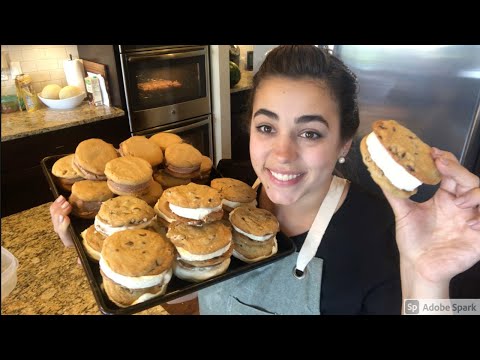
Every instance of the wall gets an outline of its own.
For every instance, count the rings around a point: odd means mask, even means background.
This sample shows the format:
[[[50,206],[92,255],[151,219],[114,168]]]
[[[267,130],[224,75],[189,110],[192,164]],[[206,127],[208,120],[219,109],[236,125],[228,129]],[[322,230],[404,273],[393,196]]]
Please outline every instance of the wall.
[[[210,45],[211,79],[212,109],[214,148],[214,156],[215,166],[222,159],[227,159],[231,158],[231,126],[229,72],[229,67],[228,63],[229,55],[229,45]]]
[[[264,59],[265,59],[266,53],[275,47],[279,46],[277,45],[254,45],[253,64],[253,70],[255,74],[258,70]]]
[[[246,70],[247,56],[247,52],[249,51],[253,51],[253,45],[238,45],[240,49],[240,62],[239,66],[242,71],[245,70]]]
[[[6,52],[9,66],[13,62],[19,62],[21,68],[23,73],[31,75],[34,88],[37,92],[41,92],[45,85],[55,83],[63,87],[67,85],[63,68],[63,61],[69,59],[70,53],[74,59],[78,58],[78,54],[77,45],[1,45],[2,56]],[[2,95],[15,94],[14,76],[12,80],[11,71],[3,72],[5,65],[2,62],[2,74],[8,75],[8,80],[1,80],[1,91]]]

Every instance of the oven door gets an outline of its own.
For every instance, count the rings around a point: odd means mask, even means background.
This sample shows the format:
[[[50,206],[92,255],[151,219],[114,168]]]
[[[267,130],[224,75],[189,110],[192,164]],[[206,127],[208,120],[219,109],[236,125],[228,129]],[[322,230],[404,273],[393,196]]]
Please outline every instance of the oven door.
[[[149,137],[159,132],[171,132],[180,136],[185,142],[190,144],[199,150],[204,155],[209,156],[213,161],[213,148],[212,125],[211,115],[207,115],[200,117],[163,126],[161,126],[135,133],[134,135],[141,135]]]
[[[208,46],[180,46],[178,47],[164,47],[148,50],[123,52],[121,56],[123,77],[125,86],[125,92],[132,133],[138,131],[206,114],[211,113],[210,98],[209,59]]]

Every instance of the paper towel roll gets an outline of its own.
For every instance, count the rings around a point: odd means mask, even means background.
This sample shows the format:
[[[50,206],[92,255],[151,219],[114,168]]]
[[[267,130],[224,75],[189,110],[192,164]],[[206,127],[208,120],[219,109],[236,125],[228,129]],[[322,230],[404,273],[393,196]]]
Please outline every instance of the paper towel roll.
[[[79,59],[75,59],[73,60],[65,60],[63,64],[67,83],[69,85],[76,86],[80,88],[86,95],[86,91],[84,79],[85,78],[84,71],[84,67],[82,61]]]

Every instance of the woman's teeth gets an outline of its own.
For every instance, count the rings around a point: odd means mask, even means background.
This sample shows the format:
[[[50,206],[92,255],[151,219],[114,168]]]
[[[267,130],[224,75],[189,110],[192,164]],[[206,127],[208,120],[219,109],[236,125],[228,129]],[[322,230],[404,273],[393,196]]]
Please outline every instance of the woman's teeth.
[[[294,179],[300,176],[302,174],[283,174],[270,171],[273,177],[280,181],[289,181]]]

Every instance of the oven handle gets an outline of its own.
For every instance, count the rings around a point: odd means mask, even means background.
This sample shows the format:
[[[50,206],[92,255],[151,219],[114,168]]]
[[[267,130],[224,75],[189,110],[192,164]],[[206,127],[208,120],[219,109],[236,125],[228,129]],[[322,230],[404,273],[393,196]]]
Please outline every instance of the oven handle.
[[[169,130],[175,130],[176,134],[177,132],[181,132],[189,130],[208,124],[209,120],[208,119],[204,119],[206,120],[199,121],[195,123],[172,129]]]
[[[160,54],[145,55],[141,56],[137,55],[130,55],[127,57],[127,61],[130,62],[135,62],[139,61],[157,59],[162,60],[173,59],[177,59],[195,56],[204,55],[206,51],[202,50],[197,50],[199,51],[191,51],[182,53]]]

